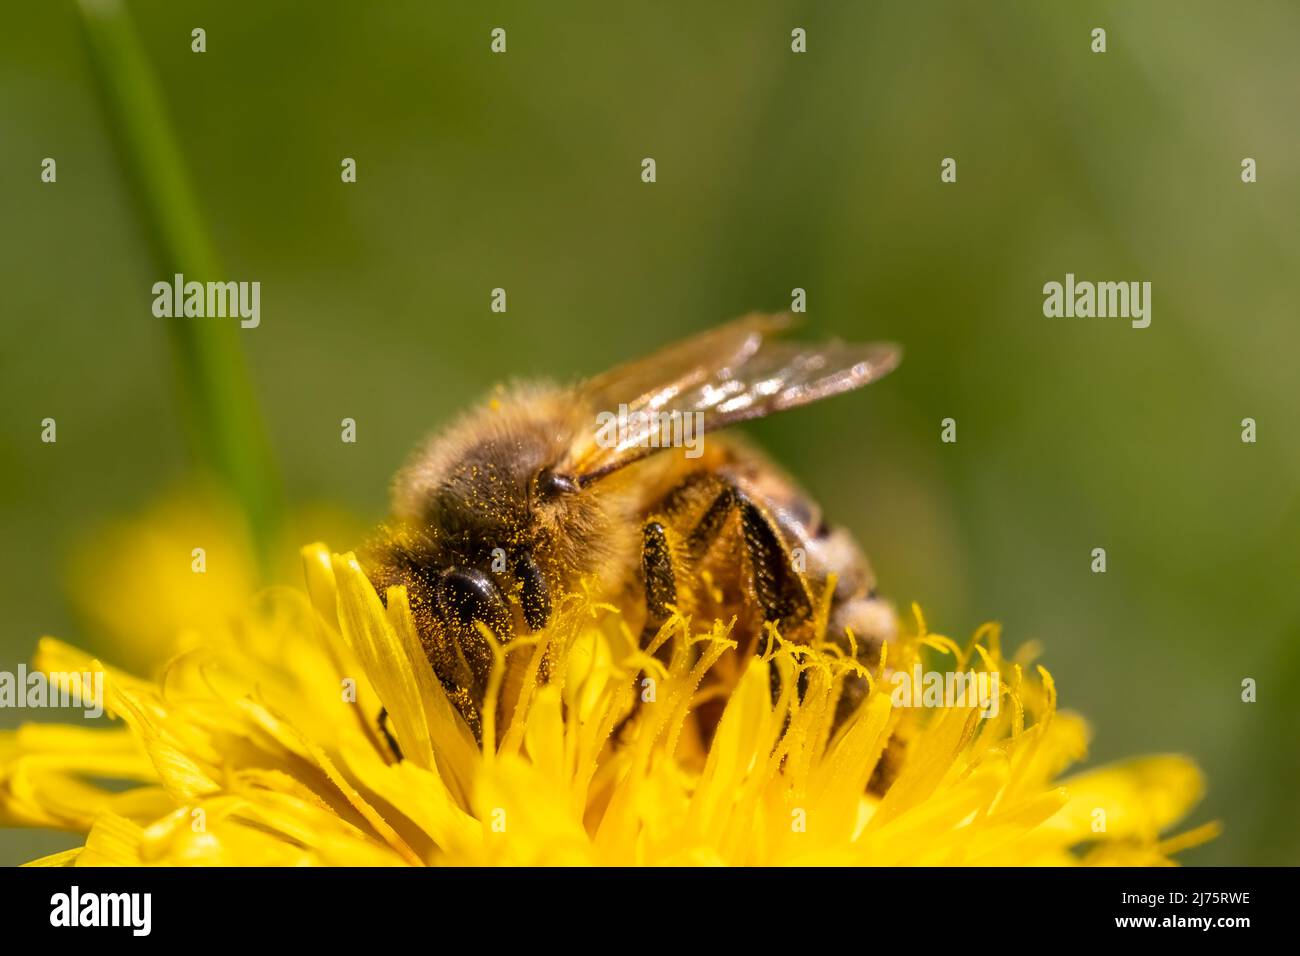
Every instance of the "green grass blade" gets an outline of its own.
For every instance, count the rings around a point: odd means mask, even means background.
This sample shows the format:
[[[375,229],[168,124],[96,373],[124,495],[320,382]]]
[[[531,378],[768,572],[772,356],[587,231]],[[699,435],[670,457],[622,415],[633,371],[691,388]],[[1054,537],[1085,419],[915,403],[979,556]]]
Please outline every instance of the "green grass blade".
[[[198,281],[223,279],[218,258],[209,239],[159,89],[129,15],[120,0],[81,0],[80,7],[88,44],[115,137],[143,209],[163,272],[156,278],[169,281],[176,272]],[[255,332],[240,329],[238,320],[206,318],[156,319],[167,327],[175,360],[184,418],[198,465],[212,471],[226,484],[247,515],[251,531],[263,558],[278,520],[278,487],[271,450],[237,336]]]

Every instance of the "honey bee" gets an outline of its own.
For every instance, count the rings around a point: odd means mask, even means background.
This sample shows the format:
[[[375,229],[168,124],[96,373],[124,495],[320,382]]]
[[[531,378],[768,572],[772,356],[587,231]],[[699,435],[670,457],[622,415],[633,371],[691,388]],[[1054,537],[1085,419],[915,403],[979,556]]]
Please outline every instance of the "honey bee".
[[[895,630],[893,611],[876,593],[873,573],[861,549],[847,532],[826,522],[816,504],[755,447],[719,429],[854,389],[875,381],[898,366],[902,351],[893,344],[800,343],[780,338],[792,323],[790,316],[751,314],[567,388],[544,385],[515,386],[420,447],[394,481],[392,521],[361,559],[381,597],[391,585],[405,585],[418,631],[438,678],[477,738],[482,733],[481,709],[495,654],[478,625],[502,641],[546,627],[562,597],[586,583],[623,609],[645,645],[675,610],[708,619],[731,620],[741,655],[761,650],[769,621],[787,641],[808,642],[818,626],[817,611],[831,575],[836,579],[824,622],[828,639],[839,639],[851,627],[859,656],[868,659]],[[852,707],[863,689],[844,694],[840,707]],[[606,427],[617,414],[619,429]]]

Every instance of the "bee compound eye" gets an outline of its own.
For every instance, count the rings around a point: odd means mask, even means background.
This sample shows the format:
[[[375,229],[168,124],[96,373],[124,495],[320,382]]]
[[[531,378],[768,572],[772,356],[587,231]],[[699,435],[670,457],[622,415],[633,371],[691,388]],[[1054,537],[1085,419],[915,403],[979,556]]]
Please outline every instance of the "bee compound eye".
[[[550,617],[552,608],[548,585],[544,576],[530,553],[525,552],[516,563],[515,574],[520,586],[520,599],[525,619],[530,629],[538,630],[546,624]]]
[[[549,500],[564,494],[572,493],[578,490],[578,484],[572,477],[555,471],[550,468],[545,468],[537,475],[536,486],[539,497]]]
[[[442,618],[462,631],[472,632],[476,621],[481,622],[503,640],[510,632],[510,615],[504,598],[498,588],[486,574],[475,569],[452,568],[442,573],[435,591],[435,602]]]

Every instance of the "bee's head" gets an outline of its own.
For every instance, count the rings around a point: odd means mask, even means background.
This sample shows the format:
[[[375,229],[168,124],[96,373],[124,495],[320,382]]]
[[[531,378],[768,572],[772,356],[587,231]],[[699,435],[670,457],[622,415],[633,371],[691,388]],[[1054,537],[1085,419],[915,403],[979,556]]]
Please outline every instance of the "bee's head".
[[[601,504],[563,470],[562,462],[573,440],[572,410],[538,392],[481,411],[425,445],[399,475],[394,488],[394,512],[417,552],[412,562],[419,565],[432,594],[437,615],[453,632],[470,628],[479,620],[505,638],[520,623],[533,631],[545,625],[576,561],[591,560],[593,549],[583,545]]]

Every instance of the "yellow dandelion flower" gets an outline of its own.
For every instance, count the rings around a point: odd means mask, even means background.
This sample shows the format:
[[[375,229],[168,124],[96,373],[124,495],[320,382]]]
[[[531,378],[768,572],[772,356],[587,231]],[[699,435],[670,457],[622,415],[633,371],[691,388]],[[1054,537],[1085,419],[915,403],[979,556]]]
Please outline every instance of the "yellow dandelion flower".
[[[116,662],[135,671],[150,674],[187,642],[200,641],[213,624],[241,614],[259,585],[258,560],[236,503],[215,487],[192,483],[168,491],[138,514],[103,524],[77,543],[68,562],[68,593],[81,621],[102,646],[111,649]],[[270,549],[276,558],[265,577],[278,582],[293,582],[301,579],[301,567],[293,543],[328,534],[354,538],[369,529],[335,508],[316,505],[300,508],[288,516],[287,526]]]
[[[107,523],[78,543],[69,560],[69,593],[80,618],[122,665],[141,671],[149,671],[168,658],[180,634],[201,630],[211,622],[239,613],[257,588],[253,549],[234,503],[207,489],[177,489],[154,502],[139,516]],[[132,556],[128,563],[119,559],[124,553]]]
[[[52,638],[40,641],[34,665],[45,672],[104,673],[105,707],[121,724],[108,730],[32,724],[0,735],[0,823],[86,832],[85,846],[35,862],[42,865],[220,865],[845,864],[860,865],[1164,863],[1178,850],[1214,835],[1212,826],[1161,839],[1202,795],[1202,776],[1184,757],[1154,756],[1060,780],[1087,747],[1081,719],[1057,710],[1051,675],[1002,658],[996,628],[983,628],[965,648],[924,628],[887,646],[880,668],[869,674],[831,645],[804,647],[774,641],[768,658],[748,661],[709,739],[694,722],[710,666],[733,647],[724,624],[671,619],[648,652],[637,649],[616,609],[583,595],[564,603],[545,632],[499,646],[485,710],[481,748],[429,667],[401,587],[380,600],[354,557],[315,545],[304,549],[307,589],[274,588],[202,642],[187,642],[153,682],[132,677]],[[925,650],[953,655],[956,668],[1000,677],[997,713],[982,718],[978,706],[897,707],[888,675],[913,668]],[[867,677],[871,690],[847,720],[834,720],[841,687],[853,673]],[[782,692],[774,702],[768,668],[780,671]]]

